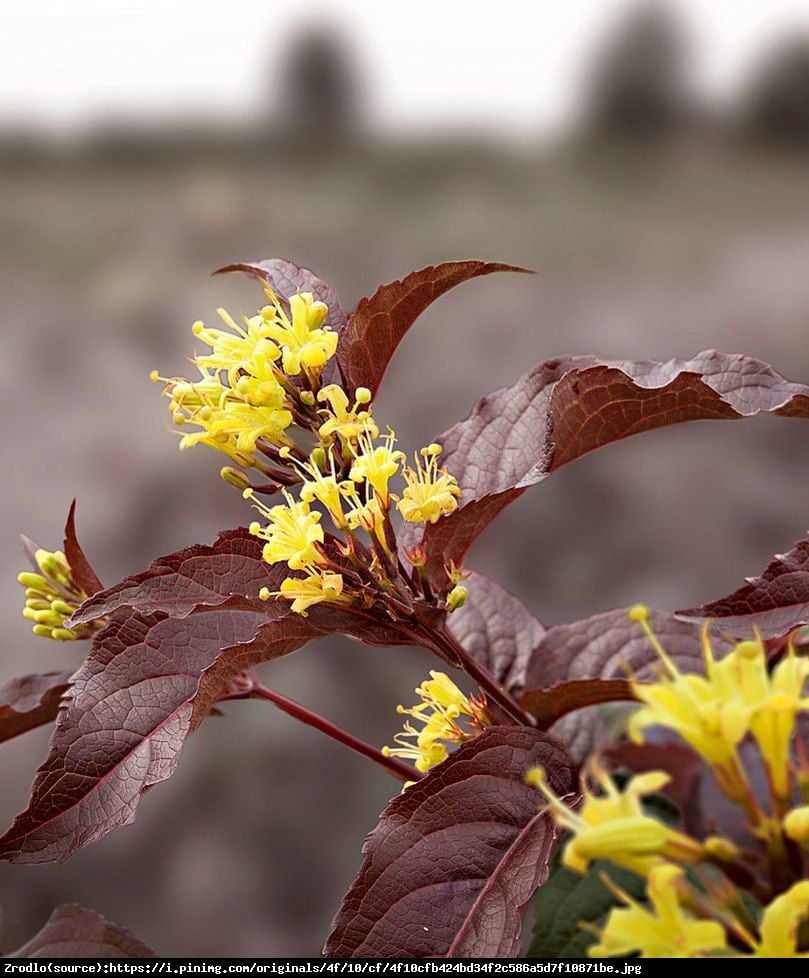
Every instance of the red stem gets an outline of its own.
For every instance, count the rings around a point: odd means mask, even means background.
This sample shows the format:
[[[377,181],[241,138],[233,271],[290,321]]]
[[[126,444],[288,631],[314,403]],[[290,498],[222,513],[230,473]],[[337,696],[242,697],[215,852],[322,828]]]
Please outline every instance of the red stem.
[[[284,712],[306,724],[311,726],[360,754],[374,761],[395,777],[403,781],[417,781],[422,775],[412,767],[393,757],[387,757],[377,748],[361,740],[295,701],[257,683],[248,694],[252,698],[261,698],[271,702]]]
[[[464,649],[448,631],[425,628],[425,633],[435,651],[443,651],[471,676],[485,693],[490,701],[497,704],[506,715],[521,725],[536,727],[536,720],[520,706],[512,696],[497,683],[493,676]]]

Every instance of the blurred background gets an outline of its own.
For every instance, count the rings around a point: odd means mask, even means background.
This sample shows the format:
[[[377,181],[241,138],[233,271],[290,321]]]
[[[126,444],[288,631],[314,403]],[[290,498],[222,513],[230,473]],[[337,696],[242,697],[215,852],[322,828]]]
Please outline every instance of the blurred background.
[[[179,456],[159,389],[148,384],[148,373],[181,374],[195,345],[188,326],[223,305],[235,314],[254,311],[262,297],[251,280],[208,275],[227,262],[279,256],[310,266],[339,290],[344,305],[415,268],[447,259],[482,258],[532,266],[537,277],[495,276],[467,284],[438,302],[411,332],[390,369],[376,410],[411,452],[465,414],[483,393],[515,380],[531,363],[563,353],[598,353],[610,358],[687,357],[709,346],[759,356],[795,380],[809,381],[809,11],[802,0],[500,2],[476,15],[467,3],[245,2],[232,5],[144,0],[138,4],[42,0],[26,9],[5,5],[0,20],[5,52],[0,67],[0,395],[5,479],[0,524],[0,608],[5,626],[3,677],[77,665],[82,650],[33,638],[21,616],[19,530],[56,549],[71,498],[78,497],[79,536],[105,584],[143,568],[152,558],[251,519],[239,494],[217,478],[222,459],[203,447]],[[232,703],[191,737],[177,775],[145,796],[135,824],[88,848],[62,866],[0,866],[5,951],[28,939],[58,902],[77,901],[106,914],[167,955],[317,955],[379,811],[396,787],[385,774],[260,702]],[[738,425],[697,424],[643,436],[579,461],[521,499],[475,547],[468,564],[494,576],[549,625],[638,601],[673,610],[724,594],[807,531],[808,429],[799,421],[767,418]],[[390,742],[399,720],[394,710],[434,664],[420,649],[370,649],[332,638],[263,669],[264,681],[376,744]],[[46,754],[47,729],[3,745],[0,822],[24,807],[34,768]]]

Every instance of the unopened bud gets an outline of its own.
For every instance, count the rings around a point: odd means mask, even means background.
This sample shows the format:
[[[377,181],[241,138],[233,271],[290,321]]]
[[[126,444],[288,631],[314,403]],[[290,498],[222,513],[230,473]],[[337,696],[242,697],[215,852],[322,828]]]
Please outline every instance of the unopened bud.
[[[468,593],[468,588],[461,584],[457,584],[447,595],[446,601],[447,611],[451,613],[464,605],[467,599]]]
[[[266,587],[262,587],[259,592],[259,596],[260,600],[265,601],[269,600],[271,596],[270,590]]]
[[[703,845],[704,850],[707,855],[715,859],[725,862],[733,861],[739,857],[739,850],[737,846],[729,840],[719,836],[710,836],[704,840]]]
[[[325,450],[320,445],[314,448],[311,454],[311,459],[312,463],[318,470],[323,471],[326,466],[327,459]]]
[[[55,640],[60,641],[71,641],[77,639],[78,636],[72,631],[62,627],[53,629],[51,637]]]
[[[50,588],[48,583],[43,576],[32,572],[23,572],[18,575],[17,579],[19,583],[28,588],[37,589],[39,592]]]
[[[313,392],[306,390],[300,392],[300,401],[305,405],[310,407],[315,404],[315,396]]]
[[[233,467],[225,466],[220,471],[220,477],[226,482],[243,492],[250,487],[250,482],[246,475]]]
[[[358,405],[370,403],[372,398],[371,391],[366,387],[358,387],[355,392],[355,400]]]
[[[50,638],[52,634],[53,629],[47,626],[39,624],[35,624],[32,629],[33,632],[36,636],[41,637]]]
[[[809,805],[805,805],[793,809],[786,815],[783,821],[784,830],[787,836],[795,841],[806,844],[809,843]]]

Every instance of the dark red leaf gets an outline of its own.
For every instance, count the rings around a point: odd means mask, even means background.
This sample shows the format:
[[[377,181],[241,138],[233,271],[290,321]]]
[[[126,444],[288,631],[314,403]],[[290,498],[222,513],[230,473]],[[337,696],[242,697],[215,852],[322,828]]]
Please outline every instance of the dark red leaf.
[[[122,927],[93,911],[76,904],[63,904],[55,909],[42,929],[25,944],[6,957],[15,958],[149,958],[156,956],[154,951]]]
[[[462,493],[460,509],[426,528],[423,539],[431,575],[439,584],[444,582],[444,565],[450,561],[460,562],[469,546],[502,509],[529,487],[542,481],[553,471],[590,451],[627,436],[681,422],[708,419],[735,419],[767,412],[794,417],[809,417],[809,387],[788,382],[765,363],[748,357],[708,351],[688,361],[603,362],[588,356],[548,361],[535,367],[512,387],[501,389],[479,401],[471,415],[436,440],[444,446],[443,463],[458,480]]]
[[[78,541],[75,528],[75,518],[76,500],[74,499],[71,504],[65,527],[65,535],[63,547],[64,554],[71,569],[73,579],[79,587],[88,595],[92,595],[101,590],[103,585],[93,570]]]
[[[362,866],[339,911],[324,952],[330,957],[507,957],[518,953],[522,911],[548,873],[547,862],[558,834],[535,790],[524,784],[524,774],[531,765],[543,765],[553,788],[563,796],[574,789],[575,767],[560,743],[528,727],[500,726],[489,728],[389,804],[365,844]]]
[[[53,672],[45,674],[32,674],[13,679],[0,688],[0,743],[51,721],[56,717],[63,693],[67,688],[70,672]]]
[[[415,271],[404,278],[381,286],[371,297],[361,299],[341,334],[336,357],[346,390],[352,391],[361,386],[367,387],[375,395],[391,358],[402,339],[418,317],[431,303],[455,286],[476,277],[502,271],[525,272],[529,270],[512,265],[471,260],[445,263]]]
[[[347,318],[334,288],[321,280],[311,270],[283,259],[269,259],[256,262],[237,262],[218,269],[214,274],[219,274],[236,271],[245,273],[267,283],[278,296],[287,299],[300,291],[313,293],[315,299],[325,303],[329,308],[329,313],[325,321],[326,325],[336,330],[342,329]]]
[[[265,605],[258,598],[259,591],[265,586],[275,590],[288,572],[285,566],[269,565],[263,561],[261,543],[244,528],[223,532],[212,546],[199,545],[156,559],[147,570],[95,595],[83,604],[70,621],[74,625],[89,622],[123,607],[129,607],[146,614],[164,612],[175,617],[183,617],[199,606],[216,606],[237,596],[252,601],[257,608]]]
[[[585,706],[615,700],[633,699],[628,678],[633,676],[639,680],[655,678],[659,672],[659,659],[639,625],[629,620],[625,610],[619,609],[576,622],[552,627],[545,634],[533,652],[527,668],[522,704],[546,727],[567,713]],[[703,662],[700,646],[700,629],[696,624],[680,621],[666,613],[651,611],[650,623],[673,661],[684,671],[703,672]],[[713,637],[713,647],[720,654],[729,644],[719,637]]]
[[[541,640],[545,630],[541,623],[517,599],[484,575],[474,573],[464,582],[469,591],[466,604],[448,617],[447,624],[452,635],[474,659],[484,666],[500,685],[513,695],[519,695],[524,687],[526,669],[532,653]]]
[[[187,734],[199,724],[216,698],[226,690],[231,679],[242,670],[297,649],[319,632],[309,620],[295,614],[272,620],[257,611],[225,605],[203,609],[182,619],[135,613],[120,616],[97,636],[87,659],[75,676],[57,720],[48,757],[38,772],[29,806],[0,841],[0,857],[19,862],[63,861],[84,845],[133,820],[143,790],[172,776]]]
[[[678,612],[679,617],[700,620],[707,618],[716,620],[717,626],[740,637],[749,637],[756,628],[765,639],[779,638],[798,626],[809,624],[809,539],[800,540],[787,554],[776,554],[759,577],[749,578],[747,583],[730,595],[699,607]]]

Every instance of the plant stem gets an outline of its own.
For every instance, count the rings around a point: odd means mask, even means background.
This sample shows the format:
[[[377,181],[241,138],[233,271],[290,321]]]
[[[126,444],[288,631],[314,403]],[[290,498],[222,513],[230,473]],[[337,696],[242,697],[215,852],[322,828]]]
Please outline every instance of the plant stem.
[[[497,683],[493,676],[464,649],[445,628],[440,630],[424,627],[424,633],[435,650],[446,654],[470,675],[493,703],[497,704],[506,715],[521,725],[535,727],[536,720],[520,706],[512,696]]]
[[[399,780],[406,781],[416,781],[422,775],[412,767],[393,757],[387,757],[377,748],[361,740],[295,701],[256,682],[248,695],[251,698],[260,698],[271,702],[284,712],[306,724],[311,726],[360,754],[374,761]]]

